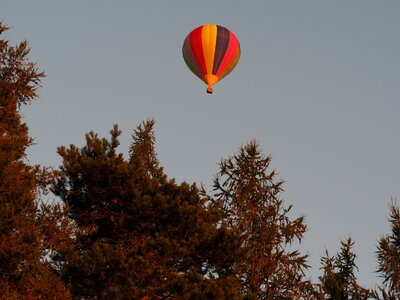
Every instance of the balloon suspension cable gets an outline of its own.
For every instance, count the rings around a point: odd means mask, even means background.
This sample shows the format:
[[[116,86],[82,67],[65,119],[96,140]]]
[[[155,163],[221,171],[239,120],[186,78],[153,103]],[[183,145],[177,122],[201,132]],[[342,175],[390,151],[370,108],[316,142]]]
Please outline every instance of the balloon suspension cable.
[[[214,93],[213,92],[213,90],[211,86],[210,85],[207,89],[207,93],[210,94]]]

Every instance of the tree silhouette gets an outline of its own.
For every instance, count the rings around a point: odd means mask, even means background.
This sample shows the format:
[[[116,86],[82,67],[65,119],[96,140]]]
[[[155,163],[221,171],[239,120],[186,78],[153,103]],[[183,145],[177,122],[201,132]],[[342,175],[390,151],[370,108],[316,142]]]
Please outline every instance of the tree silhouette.
[[[395,200],[393,200],[389,205],[390,216],[389,221],[391,229],[391,234],[384,235],[379,239],[377,249],[378,268],[377,270],[383,279],[383,286],[377,287],[381,293],[382,297],[379,297],[377,290],[374,294],[377,299],[400,299],[400,212],[397,204]]]
[[[189,299],[194,298],[209,299],[238,298],[239,283],[230,272],[230,262],[235,244],[231,233],[224,228],[216,228],[217,216],[205,208],[206,199],[201,198],[195,185],[178,184],[167,178],[159,164],[154,147],[153,119],[144,122],[134,131],[129,160],[125,160],[122,154],[117,153],[118,137],[121,133],[116,125],[111,132],[111,140],[102,139],[92,132],[86,135],[86,145],[80,149],[73,145],[68,148],[59,146],[58,152],[64,160],[54,191],[70,208],[70,216],[78,226],[72,252],[65,251],[63,276],[75,299],[87,298],[102,299],[139,299],[143,297],[164,299],[175,298]]]
[[[341,242],[341,248],[339,253],[334,257],[330,257],[327,250],[325,255],[321,260],[324,273],[320,278],[320,289],[321,299],[344,300],[360,300],[369,299],[371,296],[371,291],[361,286],[357,283],[357,279],[354,272],[358,269],[355,263],[356,255],[352,250],[354,242],[350,236],[346,240]]]
[[[301,255],[299,251],[293,249],[293,242],[302,240],[306,227],[303,216],[293,219],[288,216],[292,206],[285,207],[283,201],[280,197],[283,181],[277,178],[277,172],[269,170],[271,160],[270,156],[265,157],[256,141],[251,141],[250,143],[240,148],[237,154],[221,161],[219,173],[214,182],[214,192],[213,205],[218,208],[221,216],[221,226],[225,226],[234,232],[240,243],[241,258],[235,263],[235,272],[241,283],[243,293],[249,298],[256,297],[260,299],[305,299],[312,298],[313,289],[311,283],[305,278],[304,273],[309,267],[306,261],[308,255]]]
[[[20,107],[29,103],[37,97],[37,92],[41,79],[45,76],[43,72],[39,72],[35,64],[29,61],[28,56],[30,49],[25,41],[11,47],[6,39],[0,39],[0,294],[2,299],[69,299],[69,293],[57,275],[53,273],[44,256],[54,244],[52,239],[42,229],[50,225],[47,214],[38,212],[38,189],[47,182],[47,172],[42,170],[37,166],[31,166],[25,162],[25,151],[33,142],[28,133],[28,126],[21,121]],[[8,28],[0,22],[0,34],[3,35]]]

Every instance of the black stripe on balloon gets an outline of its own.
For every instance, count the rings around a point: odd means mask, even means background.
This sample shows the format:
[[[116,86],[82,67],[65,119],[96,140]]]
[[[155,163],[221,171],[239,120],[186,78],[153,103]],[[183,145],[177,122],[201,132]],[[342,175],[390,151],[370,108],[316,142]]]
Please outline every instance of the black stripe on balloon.
[[[214,57],[213,74],[216,74],[221,63],[226,53],[229,44],[230,34],[229,30],[221,26],[217,25],[217,36],[216,47]]]

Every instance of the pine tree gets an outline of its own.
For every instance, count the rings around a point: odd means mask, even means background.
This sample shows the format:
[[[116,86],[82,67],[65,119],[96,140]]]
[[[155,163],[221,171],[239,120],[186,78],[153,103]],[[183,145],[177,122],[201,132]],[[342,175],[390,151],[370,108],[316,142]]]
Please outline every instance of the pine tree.
[[[132,136],[133,142],[131,145],[129,153],[130,155],[130,164],[133,165],[136,170],[142,170],[146,172],[149,177],[155,178],[159,178],[163,176],[163,169],[164,168],[160,167],[156,152],[154,148],[155,140],[154,129],[155,123],[154,119],[150,119],[140,125],[142,126],[137,127]]]
[[[257,298],[262,299],[305,299],[312,298],[313,290],[311,283],[305,278],[305,272],[309,267],[306,261],[308,255],[301,255],[299,251],[293,249],[293,243],[302,240],[306,227],[303,215],[292,220],[289,215],[292,206],[285,207],[280,195],[283,190],[283,181],[277,178],[277,172],[269,170],[271,160],[270,156],[265,157],[256,141],[251,142],[240,148],[237,154],[221,161],[220,170],[214,182],[214,192],[213,203],[214,207],[219,208],[221,219],[220,225],[229,228],[240,242],[240,257],[235,263],[234,270],[241,283],[243,293],[249,299]]]
[[[396,202],[393,199],[389,206],[390,216],[389,220],[391,228],[391,234],[382,236],[378,242],[377,250],[378,268],[377,270],[383,279],[383,286],[378,288],[381,293],[382,297],[379,297],[376,290],[374,294],[377,299],[400,299],[400,212]]]
[[[92,132],[86,135],[86,145],[80,149],[72,145],[68,148],[62,146],[57,150],[64,160],[54,191],[70,207],[70,216],[78,226],[72,251],[66,251],[59,259],[64,261],[63,278],[70,287],[74,299],[142,299],[172,298],[191,299],[238,299],[239,282],[231,274],[230,266],[234,251],[228,252],[234,244],[231,233],[223,228],[216,229],[217,216],[205,208],[205,199],[201,198],[195,185],[178,184],[167,178],[159,164],[154,147],[153,120],[147,120],[134,131],[129,160],[125,160],[122,154],[117,153],[118,137],[121,133],[117,126],[112,129],[110,140],[100,138]]]
[[[0,294],[2,299],[69,299],[68,291],[46,262],[44,256],[50,249],[52,242],[51,238],[42,230],[48,220],[44,214],[39,215],[38,208],[38,189],[46,180],[45,172],[42,172],[39,166],[31,166],[25,162],[25,151],[33,142],[28,133],[28,126],[21,121],[20,107],[31,102],[38,96],[37,92],[41,79],[45,76],[43,72],[39,72],[35,64],[29,61],[28,56],[30,49],[25,41],[11,47],[6,39],[0,39]],[[0,32],[1,36],[9,28],[0,22]]]
[[[350,236],[346,240],[341,242],[341,248],[339,253],[335,257],[331,257],[327,250],[324,257],[321,258],[322,268],[324,272],[323,276],[320,277],[320,283],[319,287],[320,291],[321,299],[344,300],[365,300],[370,298],[372,294],[371,291],[361,286],[357,283],[357,279],[354,272],[359,269],[355,263],[356,255],[353,251],[354,242]]]

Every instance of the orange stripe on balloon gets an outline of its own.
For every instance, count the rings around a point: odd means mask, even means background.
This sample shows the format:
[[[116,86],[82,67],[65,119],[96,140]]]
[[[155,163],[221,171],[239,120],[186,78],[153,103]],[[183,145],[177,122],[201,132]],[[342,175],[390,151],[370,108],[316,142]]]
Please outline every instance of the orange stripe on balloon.
[[[207,24],[209,25],[204,25],[202,28],[202,44],[207,74],[212,74],[214,62],[215,51],[217,36],[217,26],[214,24]]]
[[[190,35],[190,46],[192,50],[194,56],[204,76],[207,73],[203,50],[202,41],[202,27],[204,26],[200,26],[192,31]]]
[[[225,70],[232,62],[235,58],[238,53],[239,49],[239,44],[238,40],[235,35],[231,32],[230,31],[229,43],[224,57],[216,74],[218,77],[222,74],[223,74]],[[225,77],[228,74],[224,74]]]

